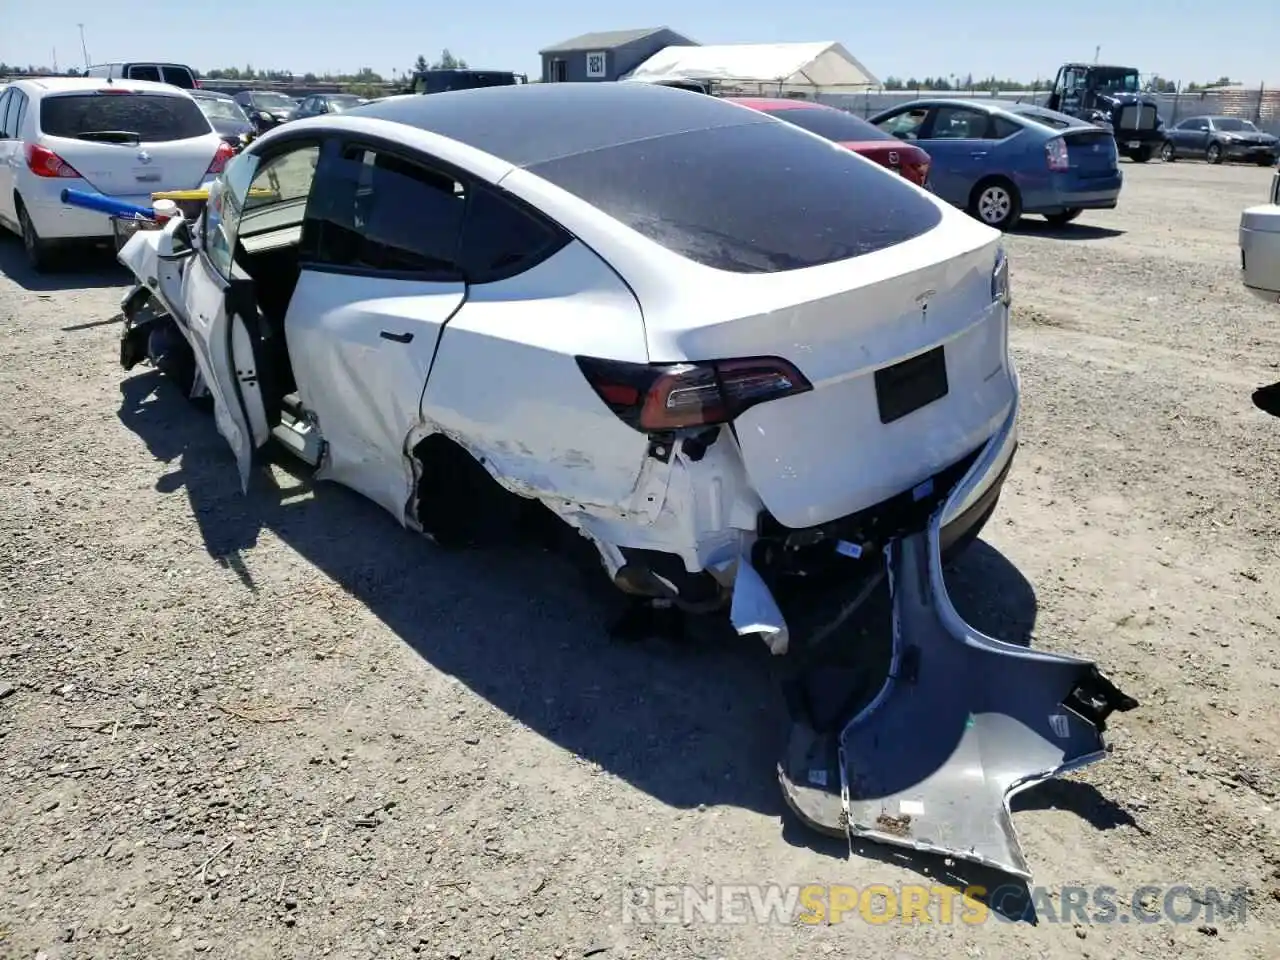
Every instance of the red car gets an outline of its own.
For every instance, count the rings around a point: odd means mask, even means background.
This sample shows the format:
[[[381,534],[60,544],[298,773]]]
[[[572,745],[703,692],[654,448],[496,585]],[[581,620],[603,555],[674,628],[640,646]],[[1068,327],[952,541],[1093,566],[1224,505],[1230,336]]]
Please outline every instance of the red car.
[[[867,158],[898,173],[917,185],[926,186],[931,159],[922,148],[902,141],[849,113],[832,107],[808,101],[779,98],[758,98],[726,97],[730,101],[783,120],[854,151]]]

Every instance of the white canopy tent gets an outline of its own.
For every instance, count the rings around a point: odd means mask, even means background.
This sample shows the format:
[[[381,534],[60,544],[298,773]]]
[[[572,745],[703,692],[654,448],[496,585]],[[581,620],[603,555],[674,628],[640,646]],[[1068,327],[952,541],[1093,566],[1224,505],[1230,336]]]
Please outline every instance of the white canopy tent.
[[[776,96],[792,94],[851,93],[879,86],[879,81],[838,42],[743,44],[696,46],[668,46],[625,75],[622,80],[662,84],[689,84],[714,85],[724,92],[737,91]]]

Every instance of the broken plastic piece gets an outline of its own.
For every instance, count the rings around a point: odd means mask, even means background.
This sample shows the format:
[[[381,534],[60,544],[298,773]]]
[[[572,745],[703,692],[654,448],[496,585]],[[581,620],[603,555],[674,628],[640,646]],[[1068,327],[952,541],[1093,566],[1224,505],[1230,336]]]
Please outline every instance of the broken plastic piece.
[[[1028,880],[1031,875],[1013,830],[1008,801],[1018,790],[1103,757],[1105,720],[1113,710],[1131,710],[1138,702],[1120,692],[1089,660],[1016,646],[987,636],[967,625],[953,608],[943,583],[937,517],[928,529],[891,542],[886,551],[893,616],[893,651],[889,674],[879,692],[846,723],[825,724],[812,720],[812,707],[792,705],[796,720],[779,774],[788,802],[801,818],[816,829],[953,857],[991,866]],[[828,770],[826,778],[809,775],[815,768]]]
[[[730,619],[733,627],[739,635],[759,634],[774,655],[783,655],[788,651],[789,635],[786,622],[771,592],[758,572],[743,554],[738,560],[730,611]]]

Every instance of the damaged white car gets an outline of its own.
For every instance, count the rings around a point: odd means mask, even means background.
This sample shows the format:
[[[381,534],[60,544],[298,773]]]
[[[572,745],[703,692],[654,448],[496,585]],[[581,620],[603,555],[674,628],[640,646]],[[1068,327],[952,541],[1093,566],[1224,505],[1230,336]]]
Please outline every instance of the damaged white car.
[[[1026,875],[1006,809],[1011,791],[1100,755],[1106,714],[1135,705],[1084,660],[1027,650],[982,636],[955,616],[942,579],[942,554],[974,538],[994,509],[1015,449],[1019,383],[1008,353],[1009,273],[999,234],[853,153],[771,117],[710,97],[641,84],[547,84],[392,98],[344,113],[291,123],[258,139],[216,180],[203,218],[136,234],[120,253],[140,282],[124,303],[123,366],[148,360],[175,375],[190,394],[208,393],[247,486],[256,451],[279,443],[317,467],[317,476],[354,489],[444,545],[482,541],[532,508],[558,520],[636,602],[694,612],[725,611],[739,634],[759,636],[782,661],[803,664],[786,679],[794,736],[779,770],[790,804],[812,826],[993,864]],[[871,696],[819,711],[811,679],[827,642],[879,582],[892,586],[892,662]],[[790,585],[817,582],[836,599],[830,617],[816,617],[814,593]]]

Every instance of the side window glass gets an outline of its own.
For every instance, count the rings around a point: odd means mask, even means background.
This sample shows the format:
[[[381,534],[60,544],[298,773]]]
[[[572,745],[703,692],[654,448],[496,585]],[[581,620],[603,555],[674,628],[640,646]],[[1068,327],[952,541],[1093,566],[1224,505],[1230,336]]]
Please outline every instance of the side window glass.
[[[530,269],[564,246],[571,239],[563,230],[489,189],[477,188],[472,191],[458,255],[458,264],[469,283],[485,283],[507,278]]]
[[[10,90],[5,90],[0,96],[0,139],[11,139],[12,135],[9,132],[8,117],[10,106],[14,99],[14,91]]]
[[[985,139],[990,119],[987,114],[982,113],[965,108],[953,107],[940,107],[936,114],[930,139]]]
[[[457,256],[467,197],[464,187],[454,177],[405,160],[393,154],[351,144],[322,159],[319,183],[308,208],[303,241],[303,258],[315,263],[364,271],[408,272],[443,281],[461,279]]]
[[[923,108],[904,111],[877,124],[881,130],[901,139],[918,139],[920,131],[928,114],[928,110]]]
[[[29,99],[22,91],[14,91],[13,95],[18,105],[16,121],[14,125],[14,138],[22,138],[24,120],[27,114]]]
[[[163,82],[159,68],[154,66],[136,65],[130,68],[129,74],[131,79],[144,81]]]
[[[300,224],[303,220],[306,202],[314,176],[319,153],[319,145],[309,144],[269,158],[264,163],[258,155],[243,153],[234,158],[211,188],[203,223],[204,249],[216,268],[225,278],[230,276],[236,244],[241,233],[255,221],[266,221],[265,228],[273,230]]]
[[[992,117],[992,139],[1002,140],[1020,132],[1023,128],[1016,123],[1003,117]]]

